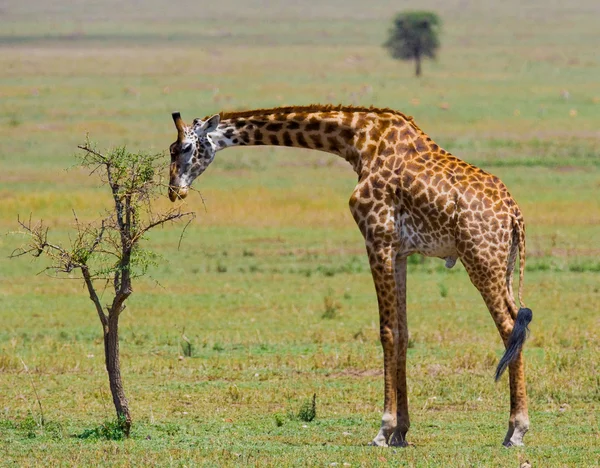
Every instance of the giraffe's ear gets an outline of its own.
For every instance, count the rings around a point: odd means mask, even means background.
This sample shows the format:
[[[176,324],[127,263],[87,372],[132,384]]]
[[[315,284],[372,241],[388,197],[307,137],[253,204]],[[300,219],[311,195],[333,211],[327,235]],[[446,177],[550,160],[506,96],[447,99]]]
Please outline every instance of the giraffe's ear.
[[[208,134],[216,130],[220,121],[220,114],[215,114],[204,122],[198,127],[196,129],[196,133]]]

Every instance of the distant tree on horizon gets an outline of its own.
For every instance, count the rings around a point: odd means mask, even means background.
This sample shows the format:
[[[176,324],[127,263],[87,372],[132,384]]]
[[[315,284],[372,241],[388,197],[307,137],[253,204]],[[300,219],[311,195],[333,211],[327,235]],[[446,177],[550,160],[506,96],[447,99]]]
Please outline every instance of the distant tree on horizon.
[[[424,11],[409,11],[400,13],[395,17],[393,26],[389,33],[389,37],[383,46],[387,48],[393,58],[401,60],[415,60],[415,74],[417,77],[421,76],[422,70],[421,63],[423,58],[435,58],[437,50],[440,46],[439,33],[441,26],[441,21],[436,13]]]

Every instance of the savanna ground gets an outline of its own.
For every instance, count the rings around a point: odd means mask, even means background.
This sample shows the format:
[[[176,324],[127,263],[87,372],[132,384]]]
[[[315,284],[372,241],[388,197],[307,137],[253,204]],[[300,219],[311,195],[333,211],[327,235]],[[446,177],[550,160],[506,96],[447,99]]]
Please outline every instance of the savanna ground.
[[[419,125],[447,150],[501,177],[521,205],[529,229],[525,298],[535,315],[526,351],[531,427],[524,448],[502,449],[509,405],[507,376],[495,385],[492,376],[503,347],[489,315],[461,265],[447,271],[440,260],[411,259],[408,290],[410,341],[408,368],[412,447],[401,450],[366,447],[378,429],[382,406],[382,366],[375,295],[360,235],[346,207],[356,177],[346,164],[324,153],[268,148],[232,149],[224,152],[197,183],[207,207],[196,193],[186,203],[199,214],[177,250],[181,226],[155,231],[146,244],[164,256],[149,278],[138,283],[120,322],[123,375],[134,418],[133,436],[125,441],[108,441],[89,430],[114,418],[103,360],[100,324],[80,281],[36,275],[47,264],[6,258],[24,239],[17,235],[0,236],[0,465],[162,465],[379,466],[516,466],[527,459],[535,466],[597,466],[600,455],[599,311],[600,307],[600,64],[597,2],[501,2],[423,1],[418,7],[435,9],[445,21],[439,60],[424,65],[424,78],[415,80],[412,65],[392,61],[381,47],[397,5],[382,1],[277,2],[273,1],[165,2],[8,2],[2,7],[0,22],[0,232],[17,231],[17,215],[45,220],[56,239],[65,239],[73,225],[72,208],[81,219],[96,219],[109,202],[107,191],[85,172],[71,169],[76,145],[88,134],[103,147],[126,144],[131,149],[164,151],[176,136],[169,113],[178,109],[187,121],[219,110],[324,102],[394,107],[414,116]],[[300,407],[316,393],[316,418],[308,423],[298,417]],[[192,342],[191,357],[184,357],[182,333]]]

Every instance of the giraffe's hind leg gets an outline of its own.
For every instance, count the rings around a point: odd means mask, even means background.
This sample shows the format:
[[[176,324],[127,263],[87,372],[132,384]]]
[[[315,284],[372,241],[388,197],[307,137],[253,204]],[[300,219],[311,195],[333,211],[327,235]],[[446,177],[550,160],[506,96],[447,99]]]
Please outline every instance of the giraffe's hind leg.
[[[483,266],[486,262],[477,262],[477,267],[464,262],[471,280],[481,294],[487,306],[499,332],[505,347],[513,329],[517,312],[516,304],[506,285],[506,273],[502,268],[493,269]],[[503,443],[506,447],[523,445],[523,438],[529,427],[529,425],[523,356],[521,350],[517,357],[509,366],[510,406],[510,415],[507,433]]]

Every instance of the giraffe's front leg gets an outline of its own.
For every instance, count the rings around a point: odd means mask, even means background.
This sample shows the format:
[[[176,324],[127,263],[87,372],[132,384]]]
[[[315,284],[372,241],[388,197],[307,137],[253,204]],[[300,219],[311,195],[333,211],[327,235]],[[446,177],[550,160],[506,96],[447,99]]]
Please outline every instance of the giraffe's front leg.
[[[406,298],[407,264],[407,257],[398,255],[395,261],[395,277],[397,296],[397,316],[398,330],[397,361],[397,425],[388,445],[403,447],[409,446],[405,438],[410,426],[408,407],[407,385],[406,378],[406,364],[408,341],[407,309]]]
[[[398,438],[393,436],[398,426],[398,363],[400,336],[398,325],[398,307],[399,301],[395,275],[395,259],[399,240],[396,222],[396,215],[393,203],[393,196],[380,186],[380,180],[373,181],[367,178],[358,183],[350,199],[350,208],[353,216],[365,239],[367,252],[377,295],[380,321],[380,337],[383,350],[384,364],[384,409],[380,429],[370,445],[385,446],[397,444]],[[399,417],[401,421],[408,423],[407,408],[402,400],[400,415],[407,415]],[[384,200],[383,206],[375,204],[373,200]],[[400,375],[405,375],[405,369],[401,369]],[[403,430],[402,437],[407,432]]]
[[[398,300],[394,272],[394,258],[392,246],[379,246],[367,243],[367,249],[378,299],[380,322],[380,336],[384,358],[384,410],[380,430],[370,445],[387,447],[397,427],[397,360],[399,339],[397,309]]]

